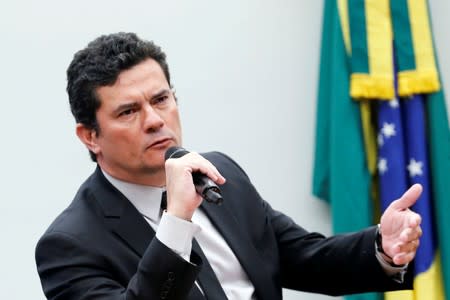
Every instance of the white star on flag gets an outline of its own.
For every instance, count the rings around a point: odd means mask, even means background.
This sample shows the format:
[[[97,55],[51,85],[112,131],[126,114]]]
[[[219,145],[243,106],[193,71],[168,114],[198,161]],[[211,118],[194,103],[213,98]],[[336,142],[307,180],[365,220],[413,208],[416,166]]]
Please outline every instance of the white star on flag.
[[[377,137],[378,146],[381,147],[384,145],[384,141],[383,136],[380,132]]]
[[[393,98],[393,99],[389,101],[389,106],[394,109],[399,107],[399,103],[397,98]]]
[[[393,123],[385,123],[387,122],[383,123],[383,126],[381,130],[382,134],[387,138],[389,138],[396,135],[395,126],[395,124]]]
[[[378,162],[378,170],[381,175],[383,175],[388,169],[387,163],[387,159],[383,158],[380,158]]]
[[[416,160],[412,158],[409,163],[407,167],[410,177],[419,176],[421,176],[423,173],[422,169],[423,165],[424,164],[420,161],[416,161]]]

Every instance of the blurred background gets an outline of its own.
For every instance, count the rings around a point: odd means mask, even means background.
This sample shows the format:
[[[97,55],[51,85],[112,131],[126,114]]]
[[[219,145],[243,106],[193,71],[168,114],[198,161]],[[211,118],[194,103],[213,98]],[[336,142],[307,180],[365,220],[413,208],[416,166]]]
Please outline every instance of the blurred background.
[[[1,171],[2,192],[0,225],[2,245],[0,249],[0,279],[3,299],[44,299],[34,261],[34,248],[39,238],[51,222],[70,202],[79,186],[95,167],[81,143],[77,140],[65,90],[66,82],[65,72],[74,53],[100,34],[122,31],[136,32],[141,38],[153,40],[165,50],[179,101],[182,121],[185,147],[197,151],[219,150],[228,154],[244,168],[264,198],[276,208],[287,213],[305,228],[328,235],[332,232],[328,205],[312,196],[311,190],[317,89],[322,21],[323,1],[291,0],[199,1],[131,1],[99,0],[58,1],[54,0],[29,1],[17,0],[0,3],[0,72],[2,117],[0,121],[2,130]],[[430,4],[438,55],[444,88],[450,91],[450,43],[448,37],[450,2],[446,0],[432,0]],[[285,299],[332,299],[326,296],[284,290]],[[447,96],[447,110],[450,102]]]

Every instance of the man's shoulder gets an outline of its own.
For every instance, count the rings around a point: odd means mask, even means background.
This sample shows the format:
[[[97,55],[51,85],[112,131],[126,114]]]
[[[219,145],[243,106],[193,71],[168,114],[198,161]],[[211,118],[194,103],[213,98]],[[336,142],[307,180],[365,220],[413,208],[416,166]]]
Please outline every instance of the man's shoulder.
[[[210,152],[206,152],[200,153],[201,155],[209,160],[224,160],[230,157],[227,156],[227,155],[221,152],[217,151],[208,151]]]
[[[56,217],[45,232],[43,236],[54,233],[59,233],[74,236],[81,236],[92,229],[95,223],[99,222],[101,213],[101,209],[94,196],[93,192],[96,179],[95,177],[95,173],[94,173],[86,179],[79,188],[76,194],[69,205]]]
[[[240,175],[245,175],[243,176],[248,177],[246,173],[243,169],[236,161],[226,154],[222,152],[216,151],[210,151],[212,152],[201,153],[202,157],[203,156],[214,164],[219,170],[220,171],[232,171],[240,173]]]

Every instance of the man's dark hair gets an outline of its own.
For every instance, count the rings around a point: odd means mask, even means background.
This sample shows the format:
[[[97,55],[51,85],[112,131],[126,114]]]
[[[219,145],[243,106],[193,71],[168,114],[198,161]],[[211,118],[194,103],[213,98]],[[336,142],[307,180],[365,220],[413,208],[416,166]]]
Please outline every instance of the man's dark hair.
[[[77,123],[81,123],[88,128],[93,129],[98,134],[101,132],[96,119],[96,112],[99,108],[101,104],[96,92],[97,87],[113,85],[122,71],[129,69],[143,61],[150,58],[156,61],[161,67],[170,86],[170,75],[165,54],[160,47],[156,45],[151,41],[142,40],[136,34],[120,32],[112,34],[100,36],[88,44],[87,47],[77,52],[74,57],[67,70],[67,89],[71,111]],[[95,154],[90,151],[90,155],[93,161],[96,161]]]

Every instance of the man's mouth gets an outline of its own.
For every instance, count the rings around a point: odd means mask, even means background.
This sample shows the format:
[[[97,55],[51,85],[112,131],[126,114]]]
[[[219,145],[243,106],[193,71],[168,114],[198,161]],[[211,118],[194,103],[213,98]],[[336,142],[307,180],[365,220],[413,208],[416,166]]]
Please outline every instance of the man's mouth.
[[[167,137],[163,138],[161,138],[157,140],[150,144],[148,148],[159,148],[168,146],[172,141],[172,139]]]

